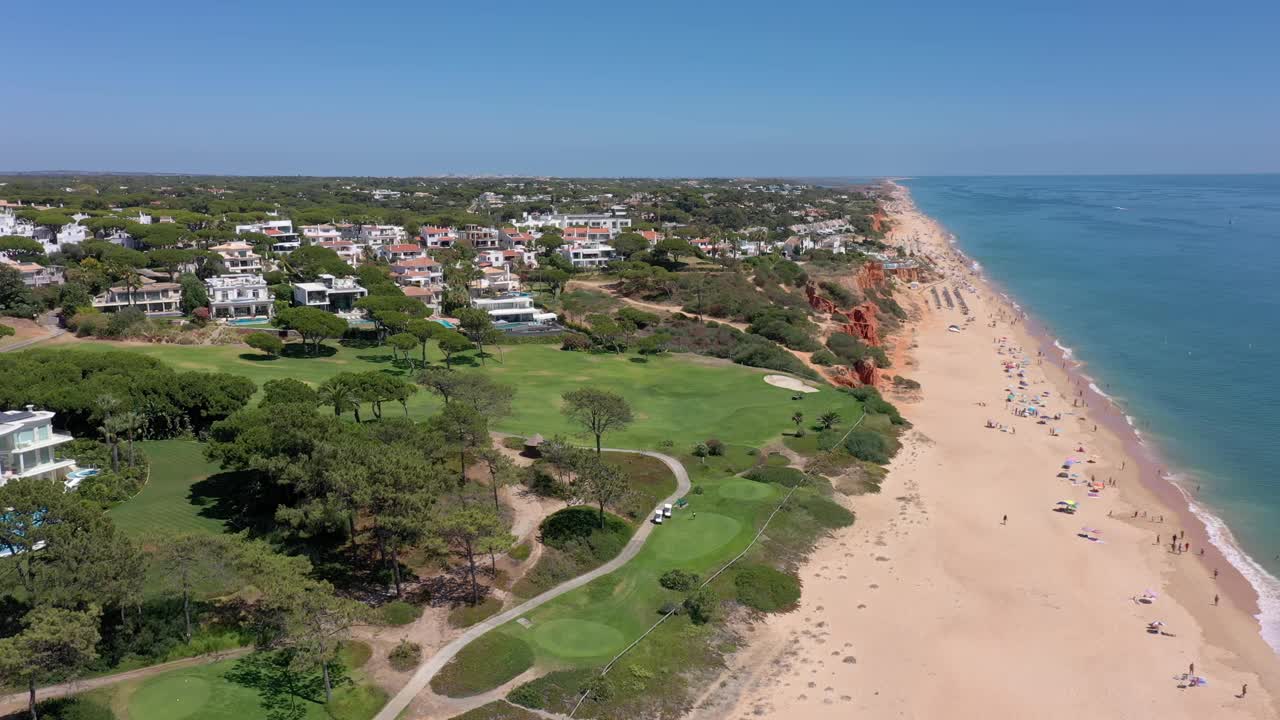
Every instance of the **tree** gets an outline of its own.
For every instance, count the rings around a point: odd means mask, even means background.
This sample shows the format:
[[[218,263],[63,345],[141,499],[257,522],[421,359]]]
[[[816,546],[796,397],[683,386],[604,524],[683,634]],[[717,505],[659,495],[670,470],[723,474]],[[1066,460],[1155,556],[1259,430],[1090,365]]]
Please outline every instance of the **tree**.
[[[27,614],[22,621],[23,630],[13,637],[0,639],[0,678],[14,685],[21,683],[27,685],[29,697],[28,711],[32,720],[38,720],[36,693],[38,683],[51,676],[60,676],[79,670],[97,657],[96,646],[99,640],[98,625],[100,610],[92,604],[87,610],[74,610],[50,607],[40,607]]]
[[[826,430],[832,428],[841,421],[841,417],[837,412],[829,411],[820,416],[818,423],[818,428],[821,430]]]
[[[462,332],[470,341],[478,346],[482,366],[485,361],[484,344],[493,338],[495,334],[491,317],[487,311],[477,308],[465,308],[458,311],[457,315]]]
[[[428,420],[428,428],[457,450],[460,464],[458,488],[465,485],[468,454],[472,449],[489,446],[491,442],[486,419],[471,406],[458,402],[452,402],[445,405],[441,411]]]
[[[543,256],[550,256],[565,245],[565,241],[559,233],[545,232],[536,240],[538,253]]]
[[[225,536],[202,534],[185,534],[168,538],[158,544],[157,563],[163,571],[162,576],[169,585],[181,595],[184,621],[184,637],[189,644],[193,635],[192,627],[191,602],[192,593],[197,586],[227,572],[225,563],[230,551],[230,543]]]
[[[318,355],[320,345],[325,339],[342,336],[348,326],[346,321],[328,312],[315,308],[303,306],[285,309],[277,315],[277,325],[298,332],[304,342],[311,345],[313,355]]]
[[[636,253],[644,251],[649,248],[649,243],[643,236],[638,233],[632,232],[622,232],[611,241],[611,244],[618,254],[625,258],[629,258]]]
[[[792,422],[795,424],[797,431],[799,431],[804,420],[804,416],[802,412],[796,410],[791,417]]]
[[[45,259],[44,247],[38,242],[31,238],[20,236],[0,236],[0,254],[6,255],[17,262],[39,262]]]
[[[193,262],[194,256],[193,251],[174,248],[161,248],[147,253],[150,265],[168,272],[170,276],[170,282],[174,281],[183,266]]]
[[[348,409],[354,410],[356,422],[360,422],[360,404],[361,398],[352,373],[340,373],[326,379],[320,386],[318,390],[318,397],[321,402],[333,408],[335,416],[339,416]]]
[[[446,405],[450,402],[453,395],[459,386],[465,382],[461,373],[448,368],[435,368],[425,368],[417,375],[417,382],[441,397]]]
[[[423,318],[415,318],[408,321],[406,325],[406,331],[414,336],[421,346],[421,365],[425,368],[427,364],[427,355],[426,350],[428,341],[434,337],[439,329],[443,329],[443,326],[436,322]]]
[[[392,348],[393,354],[398,353],[403,353],[406,360],[408,360],[411,351],[419,346],[419,341],[417,337],[407,332],[402,332],[390,337],[388,341]]]
[[[266,381],[262,386],[263,396],[259,405],[275,405],[293,403],[300,404],[313,408],[317,407],[321,402],[317,391],[304,382],[291,378],[283,378]]]
[[[562,269],[554,267],[547,267],[538,269],[532,276],[532,280],[544,283],[548,289],[554,296],[558,296],[563,288],[570,278],[570,273]]]
[[[595,436],[597,455],[601,453],[601,439],[606,432],[622,429],[628,426],[633,420],[632,410],[624,398],[614,393],[593,388],[583,388],[563,393],[562,413]]]
[[[181,294],[180,301],[180,308],[184,314],[189,315],[199,308],[209,306],[209,298],[205,284],[194,274],[186,273],[180,279]]]
[[[517,391],[514,386],[495,381],[490,376],[477,371],[455,373],[451,398],[470,407],[490,422],[510,415],[512,403]]]
[[[37,306],[33,294],[23,281],[21,274],[15,269],[9,266],[0,264],[0,315],[33,319],[37,313]]]
[[[448,512],[434,522],[433,533],[453,552],[464,558],[468,564],[472,588],[472,605],[479,602],[479,587],[477,577],[477,556],[485,551],[492,539],[505,533],[505,529],[496,513],[488,509],[475,506],[464,506]]]
[[[590,325],[591,335],[599,344],[620,354],[626,349],[626,338],[630,332],[634,332],[635,326],[628,321],[615,319],[603,314],[591,314],[587,319]]]
[[[438,346],[446,360],[446,367],[451,368],[452,357],[456,354],[462,352],[472,349],[473,345],[465,336],[455,330],[450,329],[446,329],[438,335]]]
[[[329,667],[336,660],[351,627],[367,615],[365,607],[355,601],[336,596],[330,583],[307,578],[286,577],[267,584],[261,604],[278,613],[277,626],[280,632],[273,645],[291,650],[290,663],[295,670],[308,670],[319,666],[322,675],[326,702],[332,701],[332,680]]]
[[[284,342],[276,334],[265,332],[256,332],[247,336],[244,341],[246,345],[260,351],[269,356],[273,357],[278,356],[282,353],[284,346]]]
[[[672,338],[670,334],[665,332],[659,332],[640,338],[635,345],[637,352],[642,355],[659,355],[667,351],[670,342]]]
[[[578,470],[575,488],[584,497],[598,506],[601,530],[605,527],[605,507],[620,500],[628,492],[628,480],[619,467],[604,462],[600,455],[584,460]]]
[[[0,324],[0,338],[14,336],[16,333],[15,329],[11,326]]]
[[[500,513],[499,492],[500,487],[514,482],[517,474],[517,467],[510,457],[497,448],[490,447],[483,450],[479,453],[479,457],[485,464],[489,473],[495,513]]]

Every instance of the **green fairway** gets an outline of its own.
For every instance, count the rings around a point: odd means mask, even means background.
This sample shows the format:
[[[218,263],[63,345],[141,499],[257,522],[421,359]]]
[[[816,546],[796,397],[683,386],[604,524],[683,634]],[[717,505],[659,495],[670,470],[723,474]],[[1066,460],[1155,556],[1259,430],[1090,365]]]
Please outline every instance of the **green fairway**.
[[[715,551],[732,542],[743,524],[738,519],[716,513],[699,513],[695,516],[691,511],[679,511],[656,530],[649,542],[653,545],[653,552],[663,559],[679,563],[694,559]]]
[[[740,500],[753,501],[773,497],[777,492],[773,485],[750,480],[733,480],[725,482],[719,486],[719,496],[727,500]]]
[[[501,421],[495,429],[519,434],[568,435],[585,444],[594,441],[560,415],[561,393],[587,385],[620,393],[632,404],[636,419],[630,428],[605,436],[606,444],[632,448],[654,448],[664,441],[671,441],[681,453],[697,442],[714,437],[726,442],[758,446],[791,427],[790,417],[797,409],[812,418],[833,410],[845,417],[858,417],[857,401],[829,387],[792,401],[793,392],[763,383],[766,371],[694,355],[672,354],[637,362],[637,356],[560,351],[557,346],[525,345],[503,348],[504,363],[490,357],[482,371],[516,387],[512,415]],[[243,346],[190,346],[82,341],[64,346],[69,349],[116,349],[153,356],[184,370],[219,371],[243,375],[260,384],[271,379],[293,378],[317,385],[338,372],[379,370],[409,377],[417,372],[395,362],[386,348],[349,348],[330,343],[331,354],[313,358],[292,356],[269,359]],[[426,391],[415,394],[407,403],[410,415],[421,420],[439,408],[440,400]],[[464,354],[461,367],[480,369],[479,360]],[[427,354],[438,365],[441,355],[432,346]],[[402,412],[398,406],[386,409],[391,414]]]
[[[151,463],[151,473],[147,484],[137,496],[110,510],[109,514],[117,527],[133,535],[154,535],[158,530],[179,533],[196,532],[218,533],[226,529],[223,520],[217,518],[213,500],[201,494],[202,482],[211,475],[218,473],[218,467],[206,461],[203,455],[203,445],[194,441],[166,440],[141,443]]]
[[[564,658],[593,657],[622,650],[627,641],[617,629],[602,623],[570,619],[561,619],[548,622],[535,628],[533,634],[535,643],[550,653]]]

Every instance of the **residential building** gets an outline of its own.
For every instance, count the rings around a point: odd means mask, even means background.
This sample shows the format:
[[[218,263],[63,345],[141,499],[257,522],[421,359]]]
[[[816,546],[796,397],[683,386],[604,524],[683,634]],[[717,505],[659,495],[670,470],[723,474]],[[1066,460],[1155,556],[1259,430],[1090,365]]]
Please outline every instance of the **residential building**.
[[[423,244],[432,249],[441,248],[450,248],[457,237],[456,229],[449,227],[425,226],[420,229],[420,237]]]
[[[236,225],[236,234],[255,233],[266,235],[272,240],[272,251],[281,254],[287,254],[301,246],[299,235],[294,231],[292,220],[271,220],[260,222]]]
[[[495,293],[508,294],[520,289],[519,278],[512,274],[506,267],[485,267],[480,269],[481,277],[471,282],[470,289],[473,297],[483,296]]]
[[[479,298],[472,301],[473,306],[487,311],[495,323],[546,323],[554,321],[556,317],[555,313],[544,312],[535,307],[532,296],[527,293],[510,293],[491,298]]]
[[[563,229],[563,238],[570,243],[607,243],[613,236],[607,228],[596,228],[584,226],[574,226]]]
[[[370,192],[374,200],[381,201],[388,199],[397,199],[401,197],[402,192],[383,189],[376,189]]]
[[[465,225],[458,238],[469,243],[475,250],[497,249],[501,247],[498,229],[474,225]]]
[[[597,213],[573,213],[544,215],[525,213],[522,220],[514,223],[517,228],[526,229],[535,229],[545,226],[552,226],[562,229],[573,227],[587,227],[607,230],[609,239],[631,227],[631,219],[625,216],[625,208],[618,208],[607,214]]]
[[[263,265],[261,257],[255,253],[252,245],[241,242],[230,242],[210,247],[210,250],[217,253],[222,259],[229,274],[260,274],[263,270]]]
[[[50,266],[46,267],[35,263],[15,261],[0,255],[0,266],[9,267],[19,272],[25,285],[32,288],[38,288],[64,284],[64,279],[63,267],[59,266]]]
[[[337,241],[343,239],[341,230],[334,225],[330,224],[301,226],[302,236],[311,241],[318,244],[326,242]]]
[[[247,319],[270,319],[274,314],[274,297],[261,274],[228,274],[208,278],[205,282],[207,290],[212,317],[224,320]]]
[[[372,245],[380,245],[398,243],[403,243],[409,236],[403,227],[394,225],[364,225],[359,228],[358,239],[362,242]]]
[[[499,235],[503,247],[510,249],[524,249],[532,247],[535,242],[534,236],[528,232],[519,231],[515,228],[511,227],[507,227],[500,230]]]
[[[403,286],[412,285],[422,286],[443,283],[443,272],[441,264],[428,257],[417,257],[403,260],[391,265],[391,272],[397,283]]]
[[[596,268],[606,265],[614,259],[615,251],[611,246],[599,243],[576,243],[560,248],[560,254],[568,260],[576,268]]]
[[[426,250],[420,245],[416,243],[406,243],[404,244],[395,244],[382,246],[378,250],[378,254],[392,264],[405,260],[427,256]]]
[[[114,312],[127,307],[135,307],[141,310],[149,317],[174,317],[183,315],[180,308],[181,290],[180,284],[169,282],[145,282],[140,287],[128,288],[123,286],[111,288],[106,292],[94,298],[92,306],[104,312]]]
[[[0,487],[12,480],[22,478],[63,478],[75,468],[75,459],[60,456],[58,447],[72,441],[74,437],[54,432],[52,426],[53,412],[36,410],[29,404],[25,410],[0,412]]]
[[[355,312],[355,303],[368,294],[367,290],[358,284],[354,277],[339,278],[328,274],[321,274],[317,282],[297,283],[293,284],[293,298],[296,305],[312,307],[340,314],[349,314]]]
[[[33,237],[35,230],[35,226],[30,222],[17,217],[13,210],[6,208],[0,212],[0,236],[10,236]]]
[[[364,247],[356,244],[348,240],[333,240],[315,243],[318,246],[332,250],[345,262],[353,267],[357,267],[364,259]]]

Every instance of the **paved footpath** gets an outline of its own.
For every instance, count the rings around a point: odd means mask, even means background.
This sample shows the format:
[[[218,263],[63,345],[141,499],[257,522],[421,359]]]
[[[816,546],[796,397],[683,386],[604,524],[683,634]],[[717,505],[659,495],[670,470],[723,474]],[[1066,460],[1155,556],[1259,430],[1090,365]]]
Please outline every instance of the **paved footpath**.
[[[656,525],[646,520],[640,526],[620,554],[612,560],[597,568],[564,583],[523,603],[473,626],[457,638],[442,648],[417,669],[406,685],[383,707],[373,720],[395,720],[440,670],[468,644],[489,631],[507,623],[559,596],[583,586],[618,569],[637,555]],[[640,454],[655,458],[667,465],[677,479],[677,491],[659,503],[672,503],[689,492],[691,485],[687,471],[679,461],[668,455],[647,451],[609,448],[602,448],[606,451]]]

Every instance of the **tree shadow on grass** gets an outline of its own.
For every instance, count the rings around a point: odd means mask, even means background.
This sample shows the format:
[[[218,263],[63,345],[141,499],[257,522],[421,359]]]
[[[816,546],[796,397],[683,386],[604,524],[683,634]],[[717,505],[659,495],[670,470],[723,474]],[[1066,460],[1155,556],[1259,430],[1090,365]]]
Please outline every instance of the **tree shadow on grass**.
[[[279,359],[279,356],[259,353],[240,353],[237,358],[245,361],[254,362],[270,362]]]
[[[274,506],[269,497],[270,489],[263,487],[256,474],[250,471],[228,471],[214,474],[192,484],[189,489],[187,499],[190,504],[199,508],[198,516],[224,521],[230,529],[239,530],[249,528],[256,532],[268,530],[274,525],[272,514]]]
[[[322,343],[319,347],[318,352],[313,352],[311,345],[308,343],[289,343],[284,346],[281,356],[286,358],[295,359],[313,359],[327,357],[331,357],[337,354],[337,348],[327,344]]]
[[[265,717],[269,720],[302,720],[307,714],[309,704],[324,704],[323,680],[319,672],[299,673],[290,664],[291,656],[286,652],[270,652],[258,651],[241,658],[223,677],[229,682],[257,691]],[[331,674],[335,686],[346,681],[346,669],[331,666]]]

